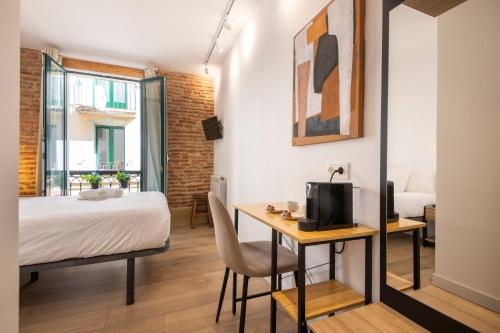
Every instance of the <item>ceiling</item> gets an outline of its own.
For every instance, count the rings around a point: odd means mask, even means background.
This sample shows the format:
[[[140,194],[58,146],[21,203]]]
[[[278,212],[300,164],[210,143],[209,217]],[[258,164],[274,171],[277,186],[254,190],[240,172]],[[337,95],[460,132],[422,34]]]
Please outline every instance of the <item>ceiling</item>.
[[[21,46],[38,49],[49,46],[57,47],[63,55],[83,59],[136,67],[142,67],[145,63],[167,70],[199,74],[203,72],[203,61],[210,46],[220,20],[228,4],[228,0],[87,0],[83,1],[71,0],[21,0]],[[223,29],[220,46],[224,51],[215,50],[210,64],[219,64],[239,33],[250,17],[259,0],[236,0],[229,18],[231,30]]]

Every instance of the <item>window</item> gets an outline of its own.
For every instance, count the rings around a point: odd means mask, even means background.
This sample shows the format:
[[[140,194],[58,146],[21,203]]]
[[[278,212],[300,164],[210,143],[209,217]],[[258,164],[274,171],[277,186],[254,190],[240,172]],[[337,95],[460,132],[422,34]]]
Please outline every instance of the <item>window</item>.
[[[96,144],[97,166],[97,170],[120,170],[125,169],[125,127],[96,126]]]
[[[119,109],[127,109],[127,82],[116,81],[101,79],[94,79],[94,106],[95,104],[96,88],[98,89],[100,88],[104,90],[106,98],[106,108]]]

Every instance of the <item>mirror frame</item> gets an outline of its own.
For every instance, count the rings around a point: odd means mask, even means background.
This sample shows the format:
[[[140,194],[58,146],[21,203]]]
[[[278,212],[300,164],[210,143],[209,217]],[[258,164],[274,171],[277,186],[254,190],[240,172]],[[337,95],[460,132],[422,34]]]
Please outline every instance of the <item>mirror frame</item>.
[[[389,306],[421,326],[431,331],[456,332],[476,332],[476,331],[454,319],[440,312],[393,288],[386,284],[387,272],[387,225],[386,221],[387,207],[386,201],[387,197],[387,135],[388,113],[389,47],[389,19],[391,10],[404,2],[404,0],[383,0],[382,54],[382,70],[381,125],[380,174],[380,300]]]

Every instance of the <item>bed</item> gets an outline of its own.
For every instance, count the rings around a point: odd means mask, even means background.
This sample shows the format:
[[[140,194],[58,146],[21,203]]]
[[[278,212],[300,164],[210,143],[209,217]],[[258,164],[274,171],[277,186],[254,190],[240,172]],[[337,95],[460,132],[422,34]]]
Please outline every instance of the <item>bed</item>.
[[[436,194],[417,192],[401,192],[394,194],[394,210],[399,213],[399,218],[422,218],[424,215],[424,207],[430,205],[435,204],[436,200]]]
[[[400,169],[389,169],[387,177],[390,180],[394,182],[394,210],[398,213],[401,218],[421,218],[424,214],[424,206],[436,204],[435,183],[435,172],[431,171]]]
[[[141,192],[139,193],[126,193],[120,198],[110,198],[98,201],[79,200],[78,197],[45,197],[21,198],[19,205],[19,240],[20,272],[31,273],[32,280],[37,280],[39,271],[66,267],[84,265],[116,260],[127,260],[127,304],[134,304],[135,258],[161,253],[169,249],[170,223],[170,214],[165,196],[159,192]]]

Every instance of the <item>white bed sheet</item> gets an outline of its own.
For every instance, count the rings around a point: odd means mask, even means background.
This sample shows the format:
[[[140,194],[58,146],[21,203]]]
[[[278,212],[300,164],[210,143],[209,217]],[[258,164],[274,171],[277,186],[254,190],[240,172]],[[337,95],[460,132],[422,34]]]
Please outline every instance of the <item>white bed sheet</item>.
[[[420,217],[424,215],[424,206],[430,205],[436,203],[436,196],[435,194],[415,192],[402,192],[398,193],[394,193],[394,208],[395,212],[399,213],[399,217],[403,218],[414,217]]]
[[[159,247],[164,245],[170,234],[170,213],[165,196],[159,192],[143,192],[139,193],[126,193],[120,198],[110,198],[100,201],[80,200],[76,197],[47,197],[25,198],[20,199],[19,212],[19,223],[20,265],[27,265],[57,261],[72,258],[82,258],[121,253]]]

